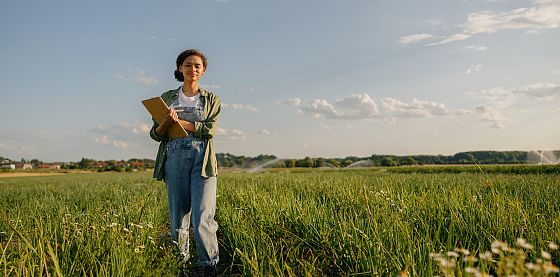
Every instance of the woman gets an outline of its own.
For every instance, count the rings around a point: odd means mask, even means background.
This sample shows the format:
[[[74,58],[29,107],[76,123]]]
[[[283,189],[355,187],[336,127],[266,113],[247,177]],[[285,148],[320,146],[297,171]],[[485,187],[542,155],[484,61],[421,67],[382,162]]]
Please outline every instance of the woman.
[[[217,174],[217,162],[213,147],[213,137],[216,131],[221,108],[219,98],[212,93],[200,88],[198,82],[205,72],[207,67],[207,60],[203,53],[194,49],[189,49],[179,54],[176,61],[175,79],[184,83],[177,89],[165,92],[161,96],[170,108],[159,126],[156,122],[151,129],[150,137],[160,143],[155,165],[154,176],[157,180],[165,179],[168,195],[168,200],[171,223],[171,237],[178,244],[185,261],[189,259],[189,229],[191,214],[195,238],[195,242],[199,259],[199,265],[205,267],[205,273],[210,269],[215,271],[215,266],[219,259],[216,233],[218,226],[214,219],[216,204]],[[170,139],[166,134],[167,128],[176,121],[189,133],[186,137]]]

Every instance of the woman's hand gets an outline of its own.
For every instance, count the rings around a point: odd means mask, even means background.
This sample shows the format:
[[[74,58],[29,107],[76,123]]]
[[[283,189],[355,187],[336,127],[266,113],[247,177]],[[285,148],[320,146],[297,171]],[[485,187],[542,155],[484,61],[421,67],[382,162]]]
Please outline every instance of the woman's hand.
[[[172,108],[169,108],[167,112],[162,121],[162,125],[170,126],[173,122],[178,122],[179,120],[177,112]]]
[[[163,136],[166,132],[169,127],[170,126],[175,122],[179,122],[179,118],[177,113],[174,109],[170,108],[169,108],[161,123],[156,129],[157,134],[161,136]]]

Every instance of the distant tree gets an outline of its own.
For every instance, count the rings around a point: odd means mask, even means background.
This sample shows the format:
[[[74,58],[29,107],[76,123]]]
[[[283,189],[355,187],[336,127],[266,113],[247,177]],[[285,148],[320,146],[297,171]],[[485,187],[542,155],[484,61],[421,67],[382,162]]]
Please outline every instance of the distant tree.
[[[389,156],[385,156],[381,161],[381,165],[384,166],[397,166],[399,165],[397,160],[394,158]]]
[[[42,164],[43,162],[37,159],[32,159],[30,162],[34,168],[35,168]]]

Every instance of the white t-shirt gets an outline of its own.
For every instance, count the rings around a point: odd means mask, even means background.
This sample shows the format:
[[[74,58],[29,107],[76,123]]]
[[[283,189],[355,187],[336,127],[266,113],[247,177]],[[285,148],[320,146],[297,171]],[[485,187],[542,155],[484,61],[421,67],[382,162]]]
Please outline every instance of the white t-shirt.
[[[187,97],[182,91],[182,86],[180,87],[178,98],[169,106],[176,110],[180,119],[190,121],[190,122],[201,121],[204,119],[203,109],[202,104],[200,100],[200,92],[196,95],[191,97]]]
[[[184,107],[195,107],[200,106],[200,93],[196,94],[195,96],[189,97],[185,95],[185,94],[181,92],[179,95],[178,100],[179,98],[179,106]]]

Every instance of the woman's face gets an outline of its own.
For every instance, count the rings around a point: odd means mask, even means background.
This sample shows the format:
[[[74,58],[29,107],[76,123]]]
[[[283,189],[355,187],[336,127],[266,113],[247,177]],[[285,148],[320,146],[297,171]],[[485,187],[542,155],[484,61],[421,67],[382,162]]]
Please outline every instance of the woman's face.
[[[185,82],[188,82],[197,81],[201,78],[205,71],[205,67],[204,67],[202,59],[198,56],[194,55],[190,55],[192,56],[189,56],[184,60],[182,65],[180,66],[179,70],[183,75]]]

